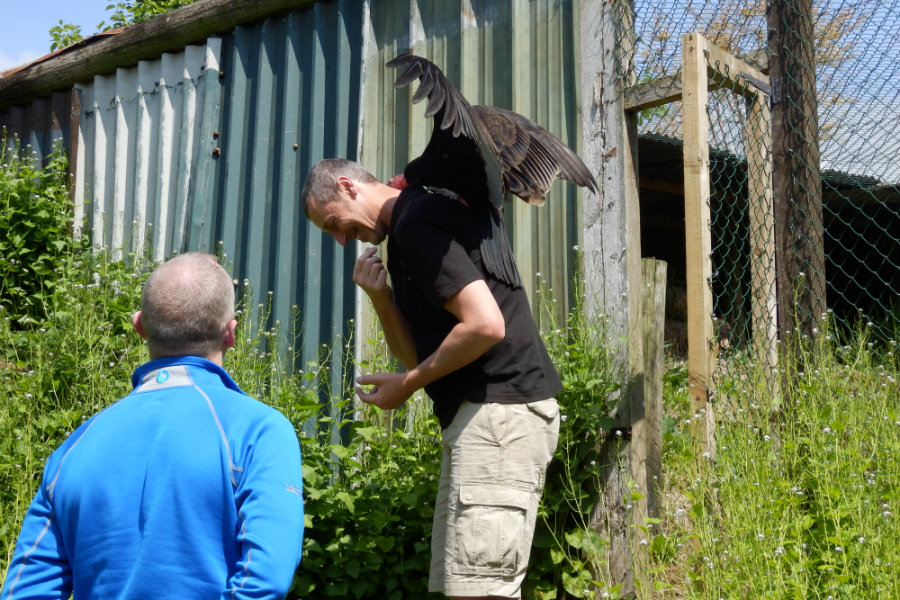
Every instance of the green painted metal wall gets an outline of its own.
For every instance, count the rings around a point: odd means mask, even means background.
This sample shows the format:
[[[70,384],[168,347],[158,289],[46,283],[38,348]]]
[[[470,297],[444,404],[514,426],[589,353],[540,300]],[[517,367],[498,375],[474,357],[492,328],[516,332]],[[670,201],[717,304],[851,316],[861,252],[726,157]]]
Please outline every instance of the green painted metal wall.
[[[302,324],[302,363],[316,359],[323,348],[348,332],[348,320],[371,318],[350,277],[360,244],[341,248],[306,221],[297,199],[308,169],[322,157],[356,158],[385,180],[423,150],[433,125],[423,117],[423,106],[410,107],[410,88],[394,91],[392,84],[398,74],[384,65],[397,54],[411,50],[436,62],[473,103],[488,103],[516,110],[551,130],[576,150],[580,139],[577,59],[578,3],[572,0],[329,0],[220,33],[199,44],[76,85],[76,112],[68,145],[74,159],[76,216],[94,243],[118,253],[147,252],[157,260],[194,249],[225,252],[234,278],[250,283],[255,304],[271,304],[272,319],[287,329],[298,314]],[[571,185],[558,182],[542,208],[529,207],[516,199],[506,213],[521,270],[530,290],[536,290],[539,273],[565,303],[580,226],[579,195]],[[4,122],[25,122],[14,111],[4,114]]]
[[[579,4],[572,0],[422,1],[371,0],[364,33],[364,71],[360,162],[383,180],[398,172],[424,149],[432,129],[432,121],[424,118],[424,102],[412,107],[409,100],[416,85],[398,90],[392,87],[398,73],[384,65],[396,55],[410,51],[434,61],[473,104],[492,104],[517,111],[553,132],[577,152],[580,140],[580,116],[578,54]],[[579,244],[580,219],[579,194],[574,186],[560,181],[555,184],[544,207],[531,207],[515,198],[507,207],[505,216],[524,280],[533,294],[541,280],[553,289],[563,308],[567,305],[574,266],[574,247]]]

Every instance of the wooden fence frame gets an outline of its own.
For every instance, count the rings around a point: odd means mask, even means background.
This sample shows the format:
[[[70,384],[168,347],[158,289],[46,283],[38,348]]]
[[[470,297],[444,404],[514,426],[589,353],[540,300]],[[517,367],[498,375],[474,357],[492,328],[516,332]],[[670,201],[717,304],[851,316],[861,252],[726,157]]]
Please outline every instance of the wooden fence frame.
[[[711,286],[712,258],[710,223],[709,145],[708,141],[709,125],[707,114],[708,92],[713,89],[727,88],[749,99],[747,119],[742,131],[748,162],[748,208],[751,224],[758,224],[749,228],[751,260],[757,261],[751,277],[751,309],[753,333],[753,350],[758,360],[774,368],[777,355],[777,323],[774,214],[770,149],[766,143],[770,136],[748,135],[752,132],[770,131],[771,116],[768,98],[762,95],[769,86],[769,77],[742,60],[720,49],[697,32],[682,35],[682,78],[684,183],[687,299],[688,365],[694,416],[694,432],[699,435],[703,451],[711,456],[715,454],[715,418],[712,404],[715,336],[713,325],[714,312]]]

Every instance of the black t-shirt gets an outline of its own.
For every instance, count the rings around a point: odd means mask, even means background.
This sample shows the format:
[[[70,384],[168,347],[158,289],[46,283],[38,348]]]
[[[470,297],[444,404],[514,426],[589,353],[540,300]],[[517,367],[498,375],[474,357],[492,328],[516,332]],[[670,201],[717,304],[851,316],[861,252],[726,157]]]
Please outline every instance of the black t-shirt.
[[[388,239],[388,265],[395,302],[409,323],[419,360],[423,360],[434,352],[457,322],[453,314],[442,308],[446,301],[471,282],[481,279],[485,280],[505,319],[505,338],[472,363],[429,384],[425,389],[434,402],[434,411],[443,428],[449,425],[463,399],[473,402],[525,403],[553,397],[561,391],[562,385],[536,328],[524,289],[514,289],[484,272],[479,249],[479,229],[474,212],[458,200],[410,186],[400,194],[393,209]]]

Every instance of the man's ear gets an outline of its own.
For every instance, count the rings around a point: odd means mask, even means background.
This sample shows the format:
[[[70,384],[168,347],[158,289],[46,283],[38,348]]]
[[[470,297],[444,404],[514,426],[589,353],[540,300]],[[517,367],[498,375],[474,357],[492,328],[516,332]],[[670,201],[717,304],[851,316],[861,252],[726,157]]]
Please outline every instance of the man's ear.
[[[223,346],[226,348],[232,348],[236,345],[235,331],[237,326],[237,322],[235,319],[231,319],[227,325],[225,331],[223,335]]]
[[[140,336],[142,338],[146,339],[146,336],[142,321],[142,314],[140,310],[134,313],[132,317],[132,323],[135,329]]]
[[[355,182],[347,176],[339,176],[337,179],[337,183],[339,192],[345,192],[349,194],[350,198],[355,198],[356,194]]]

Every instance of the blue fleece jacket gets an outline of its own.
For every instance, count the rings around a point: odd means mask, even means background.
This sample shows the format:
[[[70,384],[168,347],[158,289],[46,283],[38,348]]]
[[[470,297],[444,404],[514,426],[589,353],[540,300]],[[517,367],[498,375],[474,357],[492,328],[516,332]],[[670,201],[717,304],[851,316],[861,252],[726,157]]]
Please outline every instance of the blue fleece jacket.
[[[272,599],[285,597],[301,555],[304,518],[299,444],[291,423],[278,411],[246,396],[221,367],[203,359],[189,356],[154,360],[138,368],[132,376],[133,392],[84,423],[47,459],[40,487],[28,511],[3,588],[0,600],[67,599],[73,591],[75,599]]]

